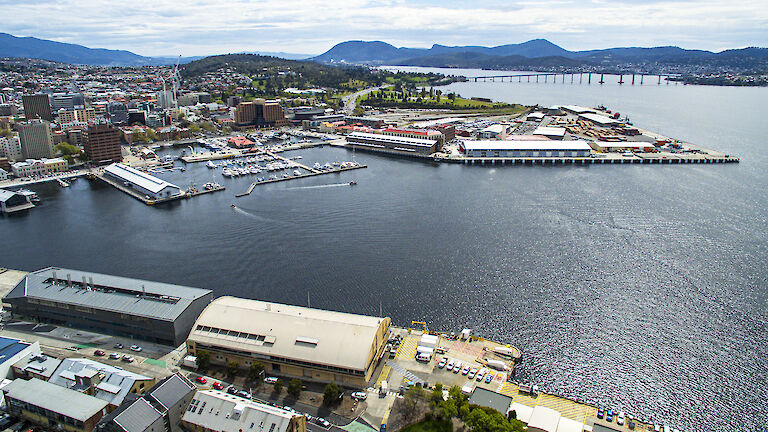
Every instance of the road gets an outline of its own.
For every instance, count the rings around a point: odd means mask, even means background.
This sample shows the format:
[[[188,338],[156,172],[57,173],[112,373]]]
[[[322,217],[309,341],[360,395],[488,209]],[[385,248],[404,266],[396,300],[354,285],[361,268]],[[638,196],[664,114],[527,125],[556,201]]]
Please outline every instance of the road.
[[[384,85],[386,86],[373,87],[364,89],[352,94],[343,97],[342,100],[344,107],[344,111],[346,115],[352,115],[356,106],[356,102],[358,98],[373,91],[376,91],[391,85]]]
[[[54,183],[58,179],[66,179],[83,176],[89,172],[89,169],[82,168],[72,172],[59,173],[46,177],[31,179],[26,178],[24,179],[16,179],[0,181],[0,188],[24,186],[32,184],[54,181]]]

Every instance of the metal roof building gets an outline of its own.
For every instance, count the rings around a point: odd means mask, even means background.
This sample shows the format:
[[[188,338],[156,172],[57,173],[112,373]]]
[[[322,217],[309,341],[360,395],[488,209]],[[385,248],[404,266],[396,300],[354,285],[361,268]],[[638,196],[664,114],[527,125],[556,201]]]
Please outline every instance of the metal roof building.
[[[34,207],[27,196],[11,191],[0,189],[0,212],[6,213],[10,213],[27,209]]]
[[[154,199],[167,198],[181,194],[182,192],[180,187],[148,174],[125,165],[118,163],[114,163],[104,168],[104,173],[116,179],[144,194],[149,196]]]
[[[196,393],[182,419],[185,426],[192,430],[233,431],[296,432],[306,432],[306,419],[303,415],[290,412],[286,410],[213,390],[201,390]]]
[[[118,407],[129,393],[142,393],[151,387],[155,382],[153,378],[138,374],[110,365],[83,358],[67,358],[62,360],[59,366],[49,379],[50,383],[89,394],[105,401],[113,408]]]
[[[15,380],[2,389],[9,412],[14,415],[24,418],[45,427],[64,427],[68,430],[90,432],[103,415],[107,406],[107,402],[88,395],[34,378],[28,381],[20,379]]]
[[[2,299],[11,306],[11,311],[14,315],[30,317],[40,321],[145,340],[176,346],[184,342],[196,318],[212,299],[212,292],[208,290],[81,271],[51,267],[30,273]]]
[[[465,140],[460,143],[460,149],[468,157],[581,157],[589,157],[592,149],[586,141],[534,140],[530,141],[514,140],[515,141],[507,140],[502,141],[498,140]]]
[[[133,394],[121,406],[102,419],[96,428],[100,431],[107,432],[183,432],[181,425],[181,418],[194,395],[197,388],[194,384],[181,374],[178,373],[167,377],[159,382],[142,396]]]
[[[347,142],[353,146],[365,149],[377,151],[395,151],[405,153],[431,154],[438,150],[439,144],[438,139],[414,138],[402,136],[387,135],[376,133],[353,132],[346,137]]]
[[[390,318],[374,317],[231,297],[220,297],[215,300],[202,312],[189,336],[187,343],[189,353],[194,355],[201,350],[211,352],[211,363],[226,365],[230,361],[236,361],[243,367],[248,367],[252,362],[259,361],[273,374],[320,382],[330,382],[350,386],[365,386],[369,381],[387,341],[390,323]]]

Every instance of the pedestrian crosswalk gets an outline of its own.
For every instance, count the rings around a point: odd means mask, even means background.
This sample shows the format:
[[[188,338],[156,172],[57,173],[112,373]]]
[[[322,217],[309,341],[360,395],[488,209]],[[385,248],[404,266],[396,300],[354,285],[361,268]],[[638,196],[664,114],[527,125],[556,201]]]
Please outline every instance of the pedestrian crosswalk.
[[[387,362],[386,366],[388,366],[393,370],[400,373],[405,377],[405,381],[413,381],[414,383],[418,383],[423,384],[425,381],[403,367],[393,362]]]

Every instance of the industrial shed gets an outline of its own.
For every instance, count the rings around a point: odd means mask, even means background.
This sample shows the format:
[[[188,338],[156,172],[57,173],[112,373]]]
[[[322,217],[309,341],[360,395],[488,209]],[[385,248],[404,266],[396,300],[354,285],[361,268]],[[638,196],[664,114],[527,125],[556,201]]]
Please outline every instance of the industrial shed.
[[[257,361],[265,365],[267,371],[277,375],[319,382],[335,382],[342,385],[360,387],[368,384],[388,338],[390,318],[374,317],[224,296],[216,299],[201,314],[188,338],[187,345],[190,354],[196,355],[203,350],[210,352],[211,363],[225,365],[232,361],[239,363],[241,367],[247,367]]]
[[[167,345],[178,346],[184,342],[196,318],[212,299],[212,292],[208,290],[68,269],[50,267],[27,274],[2,300],[11,306],[11,311],[14,316],[28,317],[38,321],[150,341]]]

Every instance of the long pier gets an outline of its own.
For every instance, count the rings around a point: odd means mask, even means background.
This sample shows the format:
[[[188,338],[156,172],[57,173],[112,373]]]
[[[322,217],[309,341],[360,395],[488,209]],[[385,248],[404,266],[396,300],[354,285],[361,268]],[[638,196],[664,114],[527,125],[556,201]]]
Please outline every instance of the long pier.
[[[324,171],[313,170],[309,173],[298,176],[284,177],[274,179],[270,179],[259,182],[253,182],[245,192],[235,195],[235,197],[243,197],[251,194],[257,185],[262,185],[272,183],[316,176],[334,173],[339,173],[345,171],[367,168],[367,165],[355,165],[357,166],[343,167],[338,167],[340,168]]]
[[[544,82],[558,83],[558,77],[562,77],[560,83],[566,83],[566,76],[570,76],[570,83],[574,85],[576,76],[578,76],[578,83],[583,84],[586,76],[586,84],[592,84],[594,74],[597,83],[604,84],[606,75],[613,75],[619,77],[618,84],[624,84],[626,76],[628,81],[631,76],[631,85],[635,85],[637,80],[642,86],[646,77],[656,77],[659,86],[664,78],[665,83],[669,84],[669,79],[673,75],[663,74],[609,73],[599,72],[561,73],[547,72],[540,73],[516,74],[510,74],[479,76],[466,76],[467,79],[474,82],[484,82],[488,81],[495,82],[497,79],[503,83],[506,77],[508,83],[516,79],[521,83],[525,77],[527,82],[531,82],[531,78],[534,78],[534,82],[539,82],[542,77]],[[635,79],[639,76],[639,80]],[[596,79],[599,75],[599,80]]]

